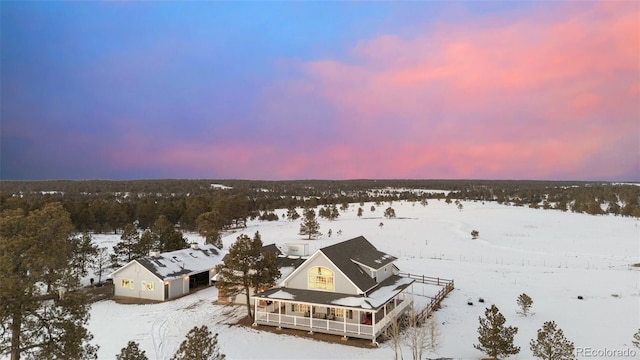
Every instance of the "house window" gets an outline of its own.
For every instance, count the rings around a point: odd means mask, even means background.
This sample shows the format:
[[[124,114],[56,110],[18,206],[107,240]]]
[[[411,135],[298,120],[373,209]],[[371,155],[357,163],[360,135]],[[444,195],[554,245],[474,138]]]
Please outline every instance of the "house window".
[[[292,311],[294,312],[307,313],[311,310],[310,309],[309,305],[301,304],[292,304]]]
[[[149,291],[154,291],[155,289],[155,283],[153,282],[143,281],[142,280],[141,285],[142,290]]]
[[[134,289],[134,281],[130,279],[122,279],[121,283],[121,287],[124,288]]]
[[[344,317],[344,309],[342,308],[331,308],[330,313],[331,314],[335,316],[340,318]]]
[[[332,291],[334,290],[334,276],[332,271],[327,268],[323,267],[312,267],[308,272],[308,288],[311,289],[327,290]]]

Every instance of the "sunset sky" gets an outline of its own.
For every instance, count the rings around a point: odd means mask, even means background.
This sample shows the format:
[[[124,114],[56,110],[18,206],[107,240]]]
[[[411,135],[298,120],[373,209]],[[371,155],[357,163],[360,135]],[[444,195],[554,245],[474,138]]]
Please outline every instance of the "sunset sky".
[[[1,1],[1,89],[0,178],[24,180],[55,179],[235,178],[244,179],[339,179],[368,178],[606,180],[640,182],[640,1],[567,2],[553,1],[534,2],[336,1],[235,2],[110,1]]]

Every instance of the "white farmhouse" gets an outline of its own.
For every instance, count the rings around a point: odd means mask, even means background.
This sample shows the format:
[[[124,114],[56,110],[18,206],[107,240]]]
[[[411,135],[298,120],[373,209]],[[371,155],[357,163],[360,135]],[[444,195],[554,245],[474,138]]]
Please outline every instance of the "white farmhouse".
[[[396,258],[378,250],[362,236],[320,249],[299,266],[275,287],[253,296],[255,311],[255,325],[266,325],[368,339],[375,343],[378,336],[395,320],[412,307],[413,299],[411,288],[414,280],[408,277],[403,277],[394,263]]]

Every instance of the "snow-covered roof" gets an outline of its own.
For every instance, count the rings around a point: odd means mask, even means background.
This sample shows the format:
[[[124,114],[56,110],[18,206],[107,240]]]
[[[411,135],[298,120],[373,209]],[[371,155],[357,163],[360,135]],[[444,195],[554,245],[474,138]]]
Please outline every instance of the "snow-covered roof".
[[[130,263],[115,271],[112,275],[129,266],[132,262],[136,262],[151,272],[161,280],[169,280],[184,276],[187,276],[211,270],[213,268],[223,260],[222,252],[212,245],[205,244],[195,248],[188,248],[159,254],[155,256],[148,256],[134,260]]]
[[[358,308],[370,310],[379,308],[392,299],[414,282],[413,279],[397,276],[392,276],[381,283],[366,296],[363,296],[329,292],[289,288],[274,288],[253,296],[260,298],[272,300],[283,300],[294,301],[304,303],[330,305],[343,307]]]

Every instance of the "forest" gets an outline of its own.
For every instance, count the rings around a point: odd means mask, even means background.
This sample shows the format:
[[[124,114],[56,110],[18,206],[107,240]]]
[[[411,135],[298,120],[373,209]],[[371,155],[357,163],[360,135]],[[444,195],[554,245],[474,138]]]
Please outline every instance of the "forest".
[[[139,229],[149,229],[161,215],[182,231],[198,231],[197,218],[206,213],[214,219],[219,229],[242,226],[247,219],[279,219],[274,209],[290,209],[363,202],[416,201],[431,199],[446,201],[495,201],[506,206],[519,206],[590,214],[594,215],[611,214],[623,216],[640,217],[640,185],[629,183],[559,181],[425,180],[301,180],[293,181],[221,180],[165,180],[110,181],[106,180],[0,181],[0,209],[5,210],[19,209],[29,212],[53,202],[60,202],[71,217],[73,225],[78,232],[88,231],[98,233],[121,232],[127,224],[136,224]]]

